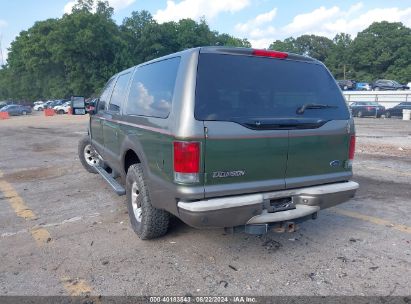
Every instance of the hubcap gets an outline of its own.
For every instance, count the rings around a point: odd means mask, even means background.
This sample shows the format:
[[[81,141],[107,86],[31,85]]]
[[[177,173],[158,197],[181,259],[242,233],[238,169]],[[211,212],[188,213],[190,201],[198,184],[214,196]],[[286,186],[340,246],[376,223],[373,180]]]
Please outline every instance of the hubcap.
[[[139,190],[136,182],[133,182],[131,192],[131,199],[133,211],[135,219],[139,222],[141,222],[142,212],[141,206],[140,205],[138,201],[138,198],[140,194],[140,192]]]
[[[88,164],[91,166],[95,166],[99,164],[99,159],[96,154],[94,150],[90,144],[88,145],[86,145],[84,149],[84,156],[87,163]]]

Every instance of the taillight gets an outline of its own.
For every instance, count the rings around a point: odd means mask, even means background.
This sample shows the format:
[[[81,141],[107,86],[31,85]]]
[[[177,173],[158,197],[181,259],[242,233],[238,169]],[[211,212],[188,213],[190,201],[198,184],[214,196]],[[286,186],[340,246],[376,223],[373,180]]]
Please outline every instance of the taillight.
[[[199,181],[200,161],[200,142],[188,142],[176,141],[173,143],[174,151],[174,177],[175,181],[180,182],[186,183],[197,182]]]
[[[352,167],[355,151],[355,147],[356,139],[355,135],[350,135],[349,144],[348,160],[345,163],[345,168],[347,169],[351,169]]]
[[[274,51],[264,50],[254,50],[252,53],[252,55],[256,56],[269,57],[281,59],[284,59],[288,57],[288,54],[283,52]]]
[[[351,135],[350,139],[349,152],[349,160],[353,160],[354,158],[355,151],[356,137],[355,135]]]
[[[350,137],[349,150],[349,157],[348,157],[350,162],[352,162],[354,158],[355,150],[356,139],[355,135],[351,135]]]
[[[368,111],[372,111],[373,108],[371,107],[366,107],[367,112]]]

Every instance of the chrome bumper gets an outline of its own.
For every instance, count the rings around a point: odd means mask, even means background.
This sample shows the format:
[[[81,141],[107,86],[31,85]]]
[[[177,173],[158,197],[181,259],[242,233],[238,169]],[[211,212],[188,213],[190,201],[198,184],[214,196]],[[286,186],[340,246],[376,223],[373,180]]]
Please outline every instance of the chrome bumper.
[[[359,184],[353,181],[349,181],[310,187],[255,194],[234,196],[204,200],[192,202],[178,202],[178,207],[181,218],[187,223],[195,227],[229,227],[246,224],[257,224],[286,221],[306,216],[317,212],[321,209],[328,208],[346,201],[354,196]],[[290,197],[295,205],[295,209],[270,213],[263,209],[263,202],[272,199]]]

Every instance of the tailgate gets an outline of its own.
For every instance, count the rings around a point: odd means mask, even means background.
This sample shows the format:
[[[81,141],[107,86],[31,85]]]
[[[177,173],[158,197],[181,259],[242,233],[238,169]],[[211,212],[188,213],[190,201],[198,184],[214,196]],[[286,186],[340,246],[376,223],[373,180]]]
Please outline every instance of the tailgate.
[[[280,130],[260,132],[253,131],[235,123],[229,122],[205,121],[204,125],[206,129],[205,158],[205,170],[206,174],[205,187],[205,196],[208,197],[218,195],[230,195],[239,193],[256,192],[283,189],[285,188],[284,178],[286,169],[288,142],[288,130]]]
[[[277,190],[298,185],[333,182],[336,178],[340,180],[352,173],[344,168],[348,156],[349,127],[350,116],[344,98],[335,81],[325,67],[320,62],[286,59],[288,55],[283,53],[264,51],[259,55],[253,56],[254,52],[246,55],[238,54],[219,54],[205,51],[200,53],[197,71],[195,105],[194,115],[196,120],[203,122],[205,130],[204,164],[205,180],[205,196],[208,197]],[[281,56],[276,58],[269,58],[265,55]]]
[[[290,130],[289,136],[289,146],[286,176],[286,188],[294,188],[346,180],[352,176],[351,169],[347,165],[349,151],[350,129],[348,121],[339,120],[337,121],[331,121],[317,129],[297,130]]]

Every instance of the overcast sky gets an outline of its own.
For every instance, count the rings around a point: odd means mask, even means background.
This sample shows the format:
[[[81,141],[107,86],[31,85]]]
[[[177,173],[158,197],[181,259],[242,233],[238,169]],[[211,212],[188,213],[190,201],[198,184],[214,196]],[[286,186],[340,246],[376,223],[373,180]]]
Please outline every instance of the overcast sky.
[[[254,48],[267,48],[272,41],[292,36],[296,37],[300,35],[309,33],[326,36],[331,38],[340,32],[348,33],[354,36],[375,21],[400,21],[411,28],[411,0],[344,0],[281,0],[138,0],[108,0],[115,10],[114,18],[119,25],[124,17],[130,16],[133,10],[149,10],[158,22],[175,21],[184,18],[191,18],[197,20],[204,16],[212,29],[242,38],[248,38]],[[7,49],[19,32],[32,26],[35,21],[61,17],[63,13],[69,13],[74,1],[66,0],[0,0],[0,35],[3,51],[3,56],[7,57]]]

